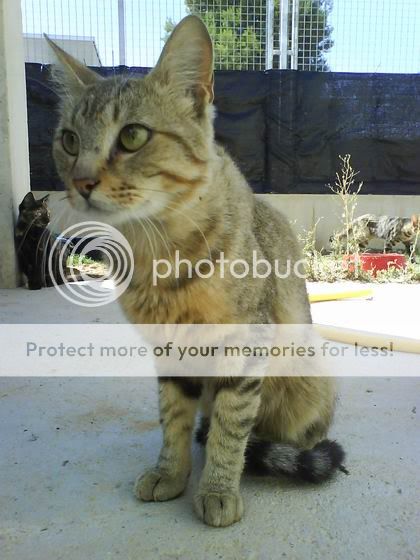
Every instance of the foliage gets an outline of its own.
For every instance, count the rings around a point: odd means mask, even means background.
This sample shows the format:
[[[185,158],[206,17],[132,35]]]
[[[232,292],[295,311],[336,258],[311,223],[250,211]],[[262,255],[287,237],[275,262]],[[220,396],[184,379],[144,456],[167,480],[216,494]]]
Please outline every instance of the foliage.
[[[355,212],[359,195],[363,186],[363,181],[356,185],[355,177],[359,174],[353,168],[351,162],[351,156],[347,154],[344,156],[339,156],[341,163],[340,170],[336,174],[336,178],[333,185],[329,184],[327,186],[333,193],[337,195],[342,208],[342,222],[343,228],[346,232],[346,240],[345,255],[356,254],[360,251],[358,241],[354,236],[354,231],[351,225],[355,217]],[[337,236],[333,236],[332,243],[333,252],[341,254],[341,246]]]
[[[303,253],[306,263],[306,277],[308,281],[313,281],[332,282],[353,279],[369,279],[367,278],[360,278],[361,271],[349,268],[343,261],[343,256],[336,251],[328,255],[324,254],[323,249],[317,250],[317,228],[321,219],[318,219],[314,226],[308,230],[304,229],[298,235],[298,239],[301,244]]]
[[[66,265],[70,267],[72,266],[75,267],[82,265],[85,265],[94,264],[95,262],[92,258],[85,255],[75,254],[71,254],[68,258]]]
[[[266,66],[265,62],[266,46],[265,42],[266,26],[266,0],[211,0],[185,0],[186,7],[189,13],[195,14],[201,17],[208,28],[214,43],[215,69],[254,70],[264,70]],[[331,38],[332,28],[327,24],[327,19],[332,7],[333,0],[301,0],[299,6],[298,37],[304,37],[304,43],[299,45],[298,62],[298,69],[311,70],[328,70],[325,54],[334,46]],[[279,37],[280,7],[280,0],[274,0],[274,37]],[[165,41],[174,27],[174,22],[167,20],[165,27]],[[291,43],[291,30],[287,41]],[[291,23],[291,12],[289,18]]]
[[[298,54],[298,69],[313,71],[328,71],[329,69],[325,55],[333,48],[334,43],[331,37],[333,29],[328,23],[328,17],[332,10],[333,6],[333,0],[300,0],[299,9],[298,36],[306,37],[303,45],[299,45]]]
[[[354,218],[358,197],[363,186],[362,182],[356,183],[356,177],[358,173],[352,167],[350,155],[340,156],[341,163],[333,185],[326,185],[336,195],[342,209],[341,213],[342,223],[339,228],[348,232],[344,249],[336,236],[332,238],[332,252],[327,254],[322,250],[317,250],[317,229],[320,219],[308,230],[303,230],[298,236],[306,262],[307,280],[313,281],[333,282],[347,280],[382,283],[390,282],[401,283],[409,283],[420,282],[420,264],[415,254],[415,248],[420,237],[420,223],[417,229],[416,237],[412,252],[409,256],[406,267],[400,268],[390,266],[388,270],[379,271],[375,274],[369,271],[364,271],[356,264],[355,266],[343,259],[343,255],[354,255],[354,262],[358,262],[359,247],[357,241],[352,234],[352,230],[349,226]]]

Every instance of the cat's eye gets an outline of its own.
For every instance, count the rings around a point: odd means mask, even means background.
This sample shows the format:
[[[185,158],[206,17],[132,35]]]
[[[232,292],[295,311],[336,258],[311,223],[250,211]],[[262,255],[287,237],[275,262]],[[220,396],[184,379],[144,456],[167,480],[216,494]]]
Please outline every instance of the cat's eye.
[[[79,152],[79,139],[76,133],[68,130],[64,130],[62,136],[62,145],[65,151],[69,154],[73,156],[77,156]]]
[[[148,142],[150,135],[150,130],[143,126],[138,124],[131,124],[124,127],[121,131],[119,137],[119,142],[120,148],[126,151],[130,152],[134,152],[138,150]]]

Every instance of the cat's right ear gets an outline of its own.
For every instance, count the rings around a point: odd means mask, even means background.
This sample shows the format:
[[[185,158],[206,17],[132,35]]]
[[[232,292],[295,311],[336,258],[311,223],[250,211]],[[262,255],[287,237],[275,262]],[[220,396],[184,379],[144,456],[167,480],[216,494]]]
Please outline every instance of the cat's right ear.
[[[91,70],[86,66],[67,53],[55,43],[44,33],[44,37],[53,51],[57,59],[59,64],[53,65],[51,74],[53,80],[59,88],[70,93],[78,93],[87,86],[93,84],[102,79],[99,75]]]
[[[20,205],[19,204],[19,209],[26,209],[30,208],[34,205],[35,201],[35,200],[34,196],[32,192],[28,192],[23,199]]]

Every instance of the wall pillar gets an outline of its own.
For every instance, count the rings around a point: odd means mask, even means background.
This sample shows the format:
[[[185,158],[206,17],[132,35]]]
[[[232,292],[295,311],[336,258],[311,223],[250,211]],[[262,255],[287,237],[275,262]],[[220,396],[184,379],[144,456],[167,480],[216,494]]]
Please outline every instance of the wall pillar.
[[[24,50],[22,27],[21,4],[19,0],[0,0],[0,288],[10,288],[18,286],[19,276],[15,255],[14,238],[14,224],[18,206],[23,197],[30,189],[29,160]]]

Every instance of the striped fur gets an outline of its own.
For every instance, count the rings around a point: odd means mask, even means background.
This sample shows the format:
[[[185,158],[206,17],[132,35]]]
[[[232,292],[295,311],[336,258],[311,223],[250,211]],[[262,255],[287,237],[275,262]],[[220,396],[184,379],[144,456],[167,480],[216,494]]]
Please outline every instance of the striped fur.
[[[338,443],[326,439],[319,442],[311,449],[304,449],[288,444],[263,440],[252,433],[248,439],[245,454],[245,470],[251,474],[275,476],[286,475],[295,478],[312,482],[322,482],[330,478],[337,469],[341,468],[345,455],[343,449]],[[196,441],[202,445],[206,445],[210,423],[208,418],[202,417],[199,428],[196,433]]]
[[[330,239],[335,238],[340,244],[344,243],[349,235],[357,244],[361,250],[366,250],[371,239],[377,238],[384,241],[384,252],[391,252],[398,243],[402,243],[409,255],[413,255],[420,232],[420,221],[418,215],[414,215],[410,218],[405,217],[376,216],[372,214],[366,214],[357,218],[351,223],[350,227],[339,232]]]
[[[301,256],[297,240],[286,218],[270,206],[255,198],[247,182],[225,150],[214,142],[212,98],[213,94],[212,49],[209,34],[199,19],[189,16],[178,25],[165,46],[156,68],[143,79],[123,78],[100,79],[68,55],[54,47],[65,70],[57,76],[67,94],[63,97],[60,121],[54,143],[54,154],[57,168],[69,192],[70,203],[91,218],[111,222],[122,230],[132,245],[135,261],[133,280],[119,300],[127,316],[133,323],[282,324],[311,324],[310,309],[304,280],[293,272],[293,265]],[[197,515],[211,526],[227,526],[239,520],[244,512],[239,488],[242,471],[251,458],[259,457],[259,466],[269,472],[289,472],[317,480],[331,474],[342,459],[337,446],[323,442],[333,415],[335,396],[334,384],[331,377],[313,377],[313,362],[302,362],[302,372],[309,372],[307,377],[259,377],[257,371],[255,377],[164,378],[159,379],[159,399],[163,444],[156,466],[140,476],[135,483],[135,495],[145,501],[160,501],[174,498],[184,490],[191,468],[190,446],[196,412],[199,406],[209,425],[206,441],[206,461],[194,502]],[[193,264],[210,257],[215,265],[215,274],[208,278],[169,275],[152,283],[152,260],[165,258],[173,261],[175,251]],[[240,258],[252,264],[253,252],[272,263],[277,262],[281,273],[291,263],[291,275],[280,278],[273,274],[266,277],[249,275],[239,281],[228,271],[222,276],[217,259],[221,252],[231,261]],[[128,123],[139,123],[150,130],[148,142],[136,152],[128,154],[119,149],[118,133]],[[71,157],[62,149],[61,134],[67,128],[81,137],[79,157]],[[75,190],[74,179],[87,176],[95,178],[95,187],[88,202]],[[261,441],[278,442],[265,445],[263,454],[251,453],[252,449],[262,449]]]

